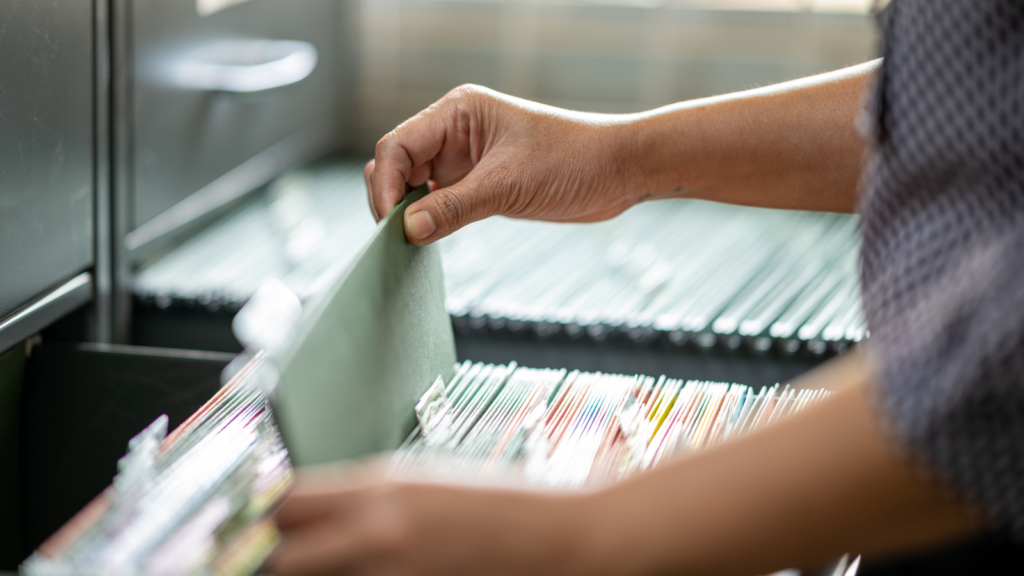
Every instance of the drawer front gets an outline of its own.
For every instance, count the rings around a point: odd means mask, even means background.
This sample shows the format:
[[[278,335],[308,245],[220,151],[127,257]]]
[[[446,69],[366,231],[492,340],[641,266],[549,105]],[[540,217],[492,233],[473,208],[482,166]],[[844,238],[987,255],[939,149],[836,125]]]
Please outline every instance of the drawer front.
[[[308,126],[333,126],[339,109],[336,47],[341,27],[339,3],[335,0],[253,0],[234,5],[207,16],[198,15],[203,6],[211,3],[192,0],[146,0],[131,3],[133,58],[133,189],[132,226],[135,230],[241,164]],[[299,69],[309,63],[310,47],[315,48],[315,69],[301,80],[286,76],[279,80],[287,85],[248,92],[244,91],[266,86],[256,64],[279,63],[294,47]],[[226,65],[242,75],[226,81],[208,68]],[[268,55],[259,53],[263,46],[278,51]]]
[[[94,251],[92,223],[94,195],[93,182],[92,3],[88,0],[67,0],[59,3],[0,0],[0,317],[92,264]]]

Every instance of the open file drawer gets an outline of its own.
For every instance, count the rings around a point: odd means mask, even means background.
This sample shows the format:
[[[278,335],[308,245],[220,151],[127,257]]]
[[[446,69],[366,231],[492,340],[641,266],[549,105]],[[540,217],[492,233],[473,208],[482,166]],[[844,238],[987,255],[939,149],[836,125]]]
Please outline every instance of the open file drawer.
[[[245,381],[260,388],[246,388],[254,392],[278,381],[274,402],[293,459],[304,464],[328,462],[397,447],[413,428],[422,410],[415,403],[436,373],[451,386],[452,361],[451,330],[437,290],[441,287],[435,252],[414,249],[404,244],[400,219],[392,219],[377,231],[377,240],[389,237],[400,242],[376,242],[367,247],[357,264],[340,275],[322,299],[312,303],[297,326],[288,322],[296,317],[297,298],[280,291],[277,298],[258,294],[238,322],[242,340],[266,350],[246,361],[228,389],[233,396]],[[60,443],[68,441],[66,420],[75,422],[76,395],[56,392],[42,404],[55,413],[42,420],[44,430],[59,441],[48,446],[50,453],[73,462]],[[223,389],[198,415],[220,413],[231,422],[248,422],[257,415],[244,404],[226,403]],[[44,564],[31,566],[28,574],[73,574],[58,564],[49,568]],[[160,388],[142,394],[156,399],[151,407],[183,400],[178,394],[162,398]],[[672,400],[659,405],[678,406],[689,414],[689,406],[719,406],[688,395],[690,405]],[[264,553],[273,543],[271,526],[261,521],[264,530],[257,532]],[[773,395],[767,406],[803,406]],[[87,525],[95,517],[92,506],[74,523]],[[261,395],[247,393],[259,412],[265,412]],[[758,412],[761,423],[773,420],[779,412]],[[652,413],[650,422],[674,422],[666,407],[668,418]],[[240,565],[253,571],[264,554]],[[714,408],[714,414],[742,414],[739,410]],[[190,521],[175,525],[184,529],[207,525]],[[193,437],[187,445],[194,446],[212,436]],[[182,433],[174,433],[165,442],[182,442]],[[169,543],[188,543],[200,540],[170,538]],[[49,476],[67,484],[68,478],[58,473]],[[198,520],[209,507],[196,507]],[[218,408],[229,404],[235,412],[223,412]],[[100,394],[117,404],[117,395]],[[138,446],[131,453],[139,463]],[[165,478],[162,485],[179,486]],[[271,463],[281,471],[281,459]],[[191,430],[208,430],[193,423]],[[78,442],[78,446],[88,445],[89,438]],[[223,498],[206,503],[221,505]],[[422,437],[426,425],[420,417]],[[115,492],[121,498],[132,492]],[[267,511],[265,500],[259,509]],[[35,459],[46,461],[38,452]],[[549,404],[553,411],[560,403]],[[491,395],[494,405],[501,404]],[[823,574],[843,573],[830,570]]]
[[[0,358],[0,545],[0,570],[12,569],[107,487],[130,440],[163,413],[169,415],[168,428],[175,429],[220,391],[222,372],[234,356],[225,354],[110,346],[36,344],[27,360],[22,346]],[[312,323],[321,329],[290,350],[299,363],[285,376],[306,378],[301,371],[303,358],[315,360],[318,368],[326,360],[342,357],[362,365],[336,389],[333,436],[332,448],[347,458],[396,447],[413,426],[412,406],[427,384],[424,374],[450,374],[456,357],[444,301],[437,250],[425,250],[422,258],[413,258],[397,220],[398,236],[404,239],[396,252],[393,244],[366,261],[377,265],[360,276],[363,282],[347,283],[352,291],[337,295],[335,301],[351,304],[341,307],[353,313],[345,319],[363,327],[359,338],[352,338],[354,325],[328,321]],[[329,309],[310,313],[332,319]],[[447,337],[427,343],[440,329]],[[405,300],[406,306],[392,306],[394,299]],[[434,302],[429,310],[418,304]],[[76,521],[90,517],[87,510]],[[320,373],[321,381],[333,375]],[[268,360],[254,366],[270,366]]]
[[[291,475],[283,460],[277,429],[268,418],[263,390],[272,389],[273,408],[293,462],[304,465],[332,462],[398,448],[425,416],[419,403],[427,387],[439,399],[438,386],[477,377],[482,395],[467,406],[508,405],[496,396],[504,386],[515,394],[521,384],[539,385],[519,411],[534,413],[542,400],[545,410],[561,410],[560,406],[588,406],[575,412],[581,425],[600,412],[609,431],[620,430],[615,422],[637,385],[641,405],[679,408],[673,413],[704,421],[700,414],[732,394],[732,402],[756,396],[725,384],[685,383],[689,391],[703,390],[719,400],[702,402],[703,396],[688,396],[692,412],[673,400],[684,382],[640,377],[590,375],[509,367],[473,369],[466,362],[456,372],[453,332],[445,306],[439,247],[417,248],[405,242],[400,208],[383,222],[355,263],[335,276],[331,287],[302,311],[295,295],[273,284],[260,290],[235,321],[239,338],[258,354],[240,357],[227,369],[233,380],[171,436],[158,421],[133,440],[115,483],[42,547],[25,568],[32,575],[81,573],[188,573],[188,550],[210,546],[196,562],[210,561],[215,574],[243,574],[255,569],[273,543],[272,530],[262,518]],[[182,421],[178,407],[213,392],[206,377],[201,388],[187,386],[166,397],[167,387],[113,381],[101,371],[101,382],[75,382],[40,351],[33,355],[38,375],[27,388],[24,456],[28,512],[31,545],[37,544],[42,522],[51,530],[60,518],[41,503],[41,495],[61,490],[71,470],[105,461],[107,470],[117,452],[98,453],[89,443],[111,447],[125,440],[116,420],[103,427],[104,417],[128,411],[137,429],[162,408],[176,411],[174,421]],[[649,422],[670,422],[681,432],[692,428],[668,414],[650,413]],[[757,395],[765,410],[782,407],[781,397]],[[469,431],[477,421],[460,417],[461,429]],[[520,444],[512,443],[510,457],[518,458]],[[553,452],[576,461],[575,453],[558,450]],[[723,409],[714,414],[740,414],[739,410]],[[246,550],[236,563],[233,550]],[[625,436],[615,446],[626,447]],[[91,429],[103,434],[81,434]]]
[[[106,487],[117,470],[117,460],[124,454],[128,440],[161,414],[168,414],[172,427],[184,421],[220,388],[220,373],[232,357],[224,354],[85,344],[42,344],[31,345],[28,357],[24,344],[0,356],[0,570],[14,570],[19,562]]]

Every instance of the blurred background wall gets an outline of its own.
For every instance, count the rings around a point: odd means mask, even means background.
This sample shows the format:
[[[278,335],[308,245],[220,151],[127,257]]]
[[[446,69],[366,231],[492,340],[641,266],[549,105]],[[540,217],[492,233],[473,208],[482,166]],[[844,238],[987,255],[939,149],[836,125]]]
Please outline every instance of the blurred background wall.
[[[872,0],[734,0],[644,1],[628,0],[583,1],[525,0],[355,0],[353,8],[357,16],[348,20],[344,34],[357,45],[358,76],[351,116],[353,152],[370,155],[378,138],[458,85],[473,82],[521,97],[571,109],[616,113],[640,111],[675,102],[761,86],[859,63],[877,56],[875,23],[867,13]]]

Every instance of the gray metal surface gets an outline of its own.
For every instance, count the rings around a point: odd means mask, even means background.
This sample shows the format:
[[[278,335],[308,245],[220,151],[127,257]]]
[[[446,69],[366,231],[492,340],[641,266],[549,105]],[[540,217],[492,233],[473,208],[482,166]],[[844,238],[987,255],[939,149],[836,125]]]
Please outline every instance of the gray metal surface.
[[[198,16],[195,2],[180,0],[159,0],[131,3],[132,88],[131,99],[133,182],[132,230],[137,229],[238,166],[313,122],[325,127],[338,122],[337,37],[340,3],[335,0],[305,0],[301,2],[254,0],[205,17]],[[313,44],[320,55],[316,67],[308,77],[292,85],[248,94],[198,89],[183,85],[173,72],[184,62],[189,62],[224,42],[243,39],[296,40]],[[246,181],[240,190],[247,193],[253,185]]]
[[[112,341],[125,344],[130,341],[132,303],[131,298],[131,261],[122,239],[132,228],[132,158],[131,149],[132,119],[131,96],[132,92],[131,67],[130,17],[132,0],[110,0],[109,45],[110,75],[109,79],[110,115],[110,137],[111,239],[110,243],[111,271]]]
[[[0,183],[0,317],[4,317],[44,291],[92,265],[94,256],[93,107],[93,86],[92,1],[70,0],[58,4],[12,0],[0,0]]]
[[[90,337],[93,341],[108,343],[113,342],[113,265],[112,226],[111,148],[111,119],[110,108],[111,102],[110,21],[110,2],[102,1],[94,4],[94,125],[94,152],[95,228],[94,306]]]
[[[111,53],[113,231],[113,341],[128,342],[131,337],[131,274],[134,265],[142,258],[208,223],[213,212],[259,187],[287,167],[315,158],[340,144],[344,132],[340,112],[345,107],[346,84],[341,81],[349,68],[337,29],[350,10],[348,0],[304,0],[299,3],[257,0],[230,6],[207,16],[200,16],[195,2],[184,0],[111,0],[112,16]],[[318,53],[318,63],[310,75],[297,83],[254,93],[236,93],[189,88],[175,82],[169,70],[218,42],[255,39],[303,41],[313,45]]]
[[[47,326],[91,300],[93,289],[93,277],[91,273],[85,272],[32,300],[6,317],[0,318],[0,352],[6,351],[27,338],[37,333]]]

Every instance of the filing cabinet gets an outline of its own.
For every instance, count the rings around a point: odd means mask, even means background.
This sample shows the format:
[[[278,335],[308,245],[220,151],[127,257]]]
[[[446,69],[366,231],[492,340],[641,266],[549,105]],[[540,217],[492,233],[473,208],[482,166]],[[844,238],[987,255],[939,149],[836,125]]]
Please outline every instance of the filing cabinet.
[[[124,1],[120,4],[128,26],[117,30],[128,71],[126,93],[119,105],[119,119],[128,129],[127,161],[132,169],[125,184],[130,190],[130,209],[127,213],[126,248],[137,253],[180,226],[265,182],[292,163],[306,160],[338,144],[339,65],[336,49],[341,20],[340,3],[334,0],[252,0],[240,3],[216,3],[187,0]],[[235,170],[235,179],[209,186]],[[245,164],[262,153],[262,162]],[[222,8],[212,13],[204,5]]]
[[[93,48],[92,3],[88,0],[68,0],[57,7],[48,3],[1,0],[0,5],[0,272],[0,319],[90,267],[94,262],[93,97]]]
[[[68,0],[61,2],[0,1],[0,570],[14,570],[24,555],[108,484],[128,439],[161,412],[171,414],[172,424],[192,412],[216,390],[227,356],[201,352],[156,350],[83,343],[112,340],[110,297],[129,284],[131,265],[140,257],[286,170],[339,146],[343,132],[339,110],[344,106],[339,32],[343,27],[343,0],[199,0]]]
[[[130,341],[131,273],[137,262],[181,240],[288,168],[323,155],[342,144],[345,133],[341,113],[345,103],[347,65],[340,36],[350,3],[340,0],[157,0],[153,1],[115,0],[112,4],[112,56],[114,331],[117,341]]]
[[[58,4],[12,0],[0,0],[0,353],[91,298],[93,283],[89,270],[95,263],[94,79],[93,56],[93,3],[89,0],[70,0]],[[19,558],[21,540],[20,519],[19,435],[22,363],[16,351],[0,358],[0,569],[13,568]]]

